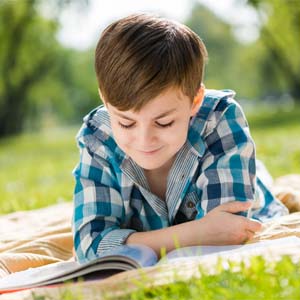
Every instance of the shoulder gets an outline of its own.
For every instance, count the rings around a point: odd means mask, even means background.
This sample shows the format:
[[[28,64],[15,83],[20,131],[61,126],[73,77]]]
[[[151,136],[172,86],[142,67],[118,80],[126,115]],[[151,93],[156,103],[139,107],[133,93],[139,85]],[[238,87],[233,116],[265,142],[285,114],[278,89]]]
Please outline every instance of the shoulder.
[[[202,155],[207,147],[208,139],[211,135],[216,139],[230,134],[241,129],[244,131],[248,126],[247,122],[241,107],[234,99],[236,93],[231,90],[206,90],[202,105],[196,115],[191,119],[189,131],[188,135],[188,139],[192,146]]]
[[[206,120],[218,119],[219,116],[220,118],[228,108],[230,106],[239,106],[239,105],[234,99],[234,98],[236,94],[234,91],[230,90],[206,90],[202,105],[201,106],[197,114],[197,116],[198,116]]]
[[[236,94],[233,90],[212,90],[210,89],[205,91],[205,95],[201,106],[199,110],[192,120],[192,127],[193,123],[198,126],[197,131],[201,131],[202,136],[206,136],[215,129],[218,124],[223,120],[235,119],[237,120],[241,119],[246,121],[244,114],[240,105],[234,98]]]

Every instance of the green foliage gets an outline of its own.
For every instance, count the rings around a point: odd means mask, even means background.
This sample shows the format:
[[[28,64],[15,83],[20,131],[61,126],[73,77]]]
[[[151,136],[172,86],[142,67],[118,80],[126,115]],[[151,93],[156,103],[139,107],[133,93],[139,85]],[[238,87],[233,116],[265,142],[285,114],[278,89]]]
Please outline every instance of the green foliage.
[[[80,52],[63,48],[55,38],[59,27],[57,19],[47,19],[40,14],[41,6],[45,5],[46,1],[30,0],[26,1],[18,0],[11,1],[3,0],[0,4],[0,121],[0,137],[18,133],[26,128],[40,128],[42,122],[70,122],[79,121],[86,112],[100,103],[97,91],[97,86],[93,68],[93,55],[90,51]],[[60,0],[51,1],[51,5],[62,5]]]
[[[3,136],[19,132],[22,128],[27,115],[29,103],[28,99],[29,93],[32,87],[39,83],[55,63],[56,54],[59,47],[55,39],[55,35],[58,25],[55,21],[42,19],[36,9],[36,0],[20,1],[1,1],[0,8],[0,37],[1,41],[0,52],[0,120],[1,124],[0,131],[0,136]]]
[[[235,82],[236,79],[232,67],[236,65],[236,56],[239,51],[241,46],[235,39],[232,33],[231,26],[223,21],[207,8],[197,2],[193,7],[190,15],[185,22],[185,24],[201,37],[207,49],[209,57],[205,73],[205,85],[209,88],[221,89],[230,87],[236,89]]]
[[[84,52],[70,51],[69,49],[69,53],[66,57],[68,69],[65,69],[65,71],[61,70],[60,73],[65,72],[64,76],[60,76],[60,80],[65,87],[69,87],[67,88],[68,93],[67,98],[70,99],[68,102],[72,109],[72,113],[67,121],[81,121],[83,115],[87,113],[93,108],[101,104],[99,97],[98,91],[98,87],[95,73],[94,68],[94,50],[88,50]],[[67,117],[62,113],[61,116],[61,120]],[[59,107],[59,101],[53,107]]]
[[[90,109],[100,104],[94,70],[94,49],[82,52],[64,48],[55,38],[59,29],[58,17],[62,8],[66,9],[71,1],[54,0],[49,2],[42,0],[1,0],[0,8],[0,137],[17,133],[25,129],[31,129],[61,123],[78,123]],[[209,57],[205,78],[205,83],[208,88],[230,88],[237,92],[237,98],[265,98],[271,96],[277,103],[283,94],[290,94],[295,100],[300,99],[300,59],[298,54],[300,45],[300,6],[299,1],[289,1],[288,6],[283,0],[250,0],[244,2],[253,6],[261,18],[259,39],[254,43],[245,45],[238,42],[233,35],[231,26],[200,4],[195,2],[190,15],[185,23],[201,36],[208,49]],[[44,4],[52,9],[52,18],[46,19],[40,12]],[[86,1],[77,0],[81,4]]]
[[[45,126],[57,123],[64,124],[77,123],[81,121],[83,116],[93,108],[101,104],[98,93],[95,73],[93,63],[94,56],[92,51],[78,52],[74,50],[69,50],[65,49],[60,51],[57,57],[57,65],[53,72],[49,73],[42,82],[33,89],[30,95],[32,103],[29,123],[31,128],[41,126],[41,124]]]
[[[286,93],[290,93],[294,99],[299,101],[300,97],[300,58],[298,54],[300,50],[300,1],[267,0],[248,0],[248,3],[256,9],[260,18],[260,37],[258,41],[250,47],[253,54],[251,61],[260,77],[260,83],[257,87],[262,95]]]
[[[231,26],[215,15],[208,9],[198,3],[195,4],[190,15],[187,19],[185,23],[197,33],[202,38],[208,49],[209,59],[206,70],[205,83],[208,88],[229,88],[235,90],[240,98],[246,98],[250,99],[255,98],[261,99],[271,96],[278,102],[283,94],[290,94],[296,101],[300,99],[300,57],[298,54],[300,50],[300,1],[289,1],[288,4],[284,1],[280,0],[259,0],[251,1],[246,1],[255,8],[260,21],[258,30],[260,34],[257,40],[249,44],[242,44],[237,41],[233,35]]]

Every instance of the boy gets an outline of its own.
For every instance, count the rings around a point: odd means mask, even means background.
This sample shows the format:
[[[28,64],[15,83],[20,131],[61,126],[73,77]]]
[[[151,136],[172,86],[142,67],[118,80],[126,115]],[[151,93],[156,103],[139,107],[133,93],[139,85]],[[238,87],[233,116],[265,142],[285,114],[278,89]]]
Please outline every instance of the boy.
[[[107,27],[99,40],[95,55],[95,66],[99,87],[99,93],[104,105],[97,108],[85,117],[83,126],[77,136],[80,149],[80,161],[74,172],[76,183],[74,200],[75,204],[73,229],[76,255],[80,262],[91,260],[104,251],[123,244],[146,244],[159,253],[162,246],[168,251],[174,249],[174,238],[182,246],[240,244],[251,238],[262,227],[259,221],[245,217],[245,213],[253,203],[252,216],[259,220],[284,214],[286,210],[270,193],[260,179],[256,178],[255,147],[244,115],[239,105],[233,100],[234,92],[227,90],[223,91],[205,90],[202,80],[207,53],[203,43],[197,35],[184,25],[147,14],[138,14],[124,18]]]

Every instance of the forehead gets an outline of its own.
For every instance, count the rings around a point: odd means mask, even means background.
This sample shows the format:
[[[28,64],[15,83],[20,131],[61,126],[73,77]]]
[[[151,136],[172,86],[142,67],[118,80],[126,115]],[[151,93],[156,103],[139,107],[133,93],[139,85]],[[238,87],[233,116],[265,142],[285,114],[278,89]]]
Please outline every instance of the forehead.
[[[185,107],[191,107],[191,102],[189,97],[182,93],[181,89],[174,87],[167,89],[146,103],[139,109],[131,109],[123,111],[120,110],[116,107],[109,104],[111,111],[117,113],[121,115],[128,115],[126,114],[134,115],[138,115],[146,113],[148,114],[161,112],[162,113],[167,110],[167,111],[174,110],[179,110]]]

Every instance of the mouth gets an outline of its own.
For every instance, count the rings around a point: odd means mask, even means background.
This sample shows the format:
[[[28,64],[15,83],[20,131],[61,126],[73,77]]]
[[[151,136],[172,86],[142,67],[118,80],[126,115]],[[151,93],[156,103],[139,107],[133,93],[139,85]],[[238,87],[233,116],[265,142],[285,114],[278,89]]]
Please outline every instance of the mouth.
[[[141,150],[139,151],[145,155],[151,155],[158,152],[160,150],[161,150],[162,147],[152,150]]]

